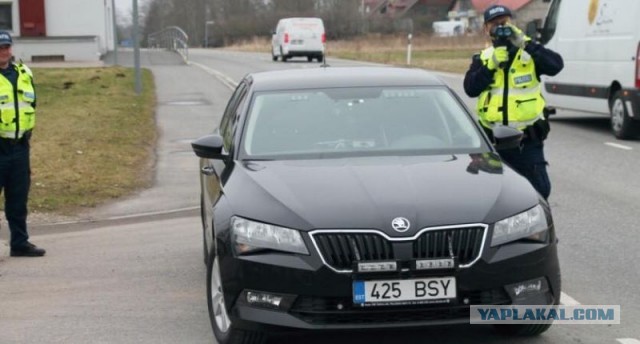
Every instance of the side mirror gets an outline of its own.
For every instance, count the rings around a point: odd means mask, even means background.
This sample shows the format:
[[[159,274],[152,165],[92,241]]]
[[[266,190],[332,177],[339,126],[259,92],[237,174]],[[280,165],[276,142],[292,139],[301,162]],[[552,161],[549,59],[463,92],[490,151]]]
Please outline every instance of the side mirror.
[[[537,41],[538,41],[540,37],[541,27],[541,20],[539,19],[534,19],[526,24],[525,32],[527,36],[528,36]]]
[[[503,150],[515,148],[519,147],[523,137],[523,133],[517,129],[505,126],[498,126],[492,129],[493,135],[495,142],[494,146],[498,150]]]
[[[222,136],[218,135],[208,135],[197,139],[197,140],[191,142],[192,148],[196,155],[201,158],[216,159],[225,159],[229,156],[222,153],[223,144],[223,140]]]

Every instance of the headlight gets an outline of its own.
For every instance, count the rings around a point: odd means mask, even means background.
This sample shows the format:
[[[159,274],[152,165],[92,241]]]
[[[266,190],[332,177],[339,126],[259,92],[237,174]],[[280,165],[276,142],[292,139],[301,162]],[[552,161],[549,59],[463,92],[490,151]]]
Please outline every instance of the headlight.
[[[492,237],[491,246],[495,246],[523,238],[529,238],[538,241],[546,241],[548,226],[546,215],[540,204],[529,210],[511,217],[502,220],[495,223]]]
[[[273,225],[257,222],[234,216],[231,220],[232,238],[237,252],[241,254],[263,249],[270,249],[295,253],[305,254],[309,253],[299,231]]]

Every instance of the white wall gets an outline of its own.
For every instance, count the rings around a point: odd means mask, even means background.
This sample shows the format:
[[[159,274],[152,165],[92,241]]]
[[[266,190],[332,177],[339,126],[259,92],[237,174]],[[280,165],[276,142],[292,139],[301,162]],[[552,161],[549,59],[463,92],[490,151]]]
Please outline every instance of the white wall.
[[[96,62],[100,60],[100,54],[98,51],[98,41],[97,37],[88,36],[81,38],[62,38],[42,40],[43,39],[21,38],[14,39],[13,53],[16,59],[26,62],[31,62],[33,56],[43,56],[60,55],[64,57],[64,61],[89,61]]]
[[[111,12],[111,0],[45,0],[46,26],[47,36],[97,36],[99,50],[102,55],[113,48],[113,31],[110,18]]]

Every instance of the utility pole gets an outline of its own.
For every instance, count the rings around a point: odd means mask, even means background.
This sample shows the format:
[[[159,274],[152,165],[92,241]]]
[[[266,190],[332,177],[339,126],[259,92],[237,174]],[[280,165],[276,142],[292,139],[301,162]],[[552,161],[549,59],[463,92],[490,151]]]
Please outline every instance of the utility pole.
[[[116,9],[115,4],[115,0],[111,0],[112,6],[112,24],[113,28],[114,46],[114,65],[118,65],[118,43],[117,30]]]
[[[138,19],[138,4],[137,0],[133,0],[133,27],[132,31],[134,47],[134,57],[135,79],[135,92],[139,95],[142,91],[141,77],[140,64],[140,51]]]

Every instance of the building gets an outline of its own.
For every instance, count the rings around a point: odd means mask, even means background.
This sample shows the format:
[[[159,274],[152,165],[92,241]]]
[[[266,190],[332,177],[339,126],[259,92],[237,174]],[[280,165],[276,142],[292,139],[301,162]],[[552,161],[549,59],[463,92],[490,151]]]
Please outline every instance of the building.
[[[15,45],[13,52],[15,57],[24,61],[98,61],[108,51],[114,48],[113,8],[111,0],[0,0],[0,29],[9,31],[14,38]]]
[[[500,4],[510,8],[514,15],[513,21],[519,26],[523,27],[528,23],[535,20],[542,21],[545,17],[551,0],[470,0],[473,7],[481,17],[485,9],[494,4]],[[469,2],[469,0],[458,0],[459,4],[465,1]]]
[[[532,21],[542,21],[545,17],[551,0],[363,0],[364,11],[371,18],[388,18],[396,20],[402,17],[421,16],[429,18],[433,21],[447,21],[463,22],[469,32],[476,32],[482,29],[484,10],[493,4],[501,4],[510,8],[514,15],[514,22],[521,27]]]

